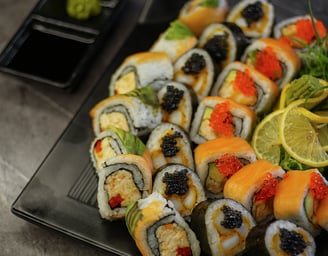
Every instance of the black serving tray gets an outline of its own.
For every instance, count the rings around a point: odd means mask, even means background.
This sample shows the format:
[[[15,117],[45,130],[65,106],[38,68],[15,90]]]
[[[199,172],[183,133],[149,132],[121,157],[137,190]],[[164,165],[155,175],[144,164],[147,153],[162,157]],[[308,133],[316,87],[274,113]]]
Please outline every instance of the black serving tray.
[[[101,47],[112,26],[117,23],[117,17],[127,0],[109,0],[101,2],[102,8],[102,12],[98,15],[82,21],[69,17],[66,11],[66,0],[40,0],[31,11],[0,55],[0,71],[22,78],[28,79],[37,82],[61,88],[73,88],[78,84],[89,65],[91,64],[92,58]]]
[[[89,148],[94,137],[89,112],[93,106],[108,95],[108,83],[112,74],[127,56],[133,53],[148,50],[160,33],[166,29],[170,21],[175,18],[184,1],[180,0],[154,0],[146,2],[145,11],[141,13],[139,21],[136,25],[120,50],[105,71],[91,93],[33,176],[12,205],[12,212],[19,217],[31,222],[61,233],[106,251],[111,255],[123,255],[136,256],[140,254],[123,221],[108,221],[101,219],[97,207],[96,197],[97,187],[97,178],[89,157]],[[306,1],[297,2],[297,8],[290,8],[281,0],[273,0],[276,10],[276,17],[277,21],[293,15],[299,15],[307,13]],[[318,249],[316,256],[328,256],[328,246],[326,242],[328,238],[326,231],[316,239]],[[328,18],[323,10],[328,6],[328,2],[321,0],[316,10],[317,17],[323,20],[328,25]],[[232,5],[238,1],[232,0],[228,3]]]

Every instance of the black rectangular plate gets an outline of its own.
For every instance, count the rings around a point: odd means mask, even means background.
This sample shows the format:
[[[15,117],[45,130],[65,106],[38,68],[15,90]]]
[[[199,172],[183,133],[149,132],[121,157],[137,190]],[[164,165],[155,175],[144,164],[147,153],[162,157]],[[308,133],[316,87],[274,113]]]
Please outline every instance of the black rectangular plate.
[[[94,137],[89,116],[89,111],[95,104],[108,95],[108,83],[111,75],[121,63],[126,56],[141,51],[146,51],[157,38],[160,33],[168,26],[168,22],[164,22],[157,13],[165,10],[153,4],[147,14],[142,17],[143,22],[137,24],[135,28],[114,60],[109,66],[89,96],[39,168],[13,204],[12,213],[26,220],[60,232],[94,246],[118,255],[131,255],[135,256],[140,254],[128,232],[123,221],[110,222],[102,220],[98,212],[96,199],[97,179],[90,161],[89,154],[90,144]],[[307,5],[298,3],[298,9],[289,9],[279,1],[271,1],[275,4],[277,21],[294,15],[307,13]],[[318,251],[317,255],[327,255],[327,247],[323,241],[327,240],[326,235],[317,239]],[[323,12],[324,8],[316,15],[328,25],[327,18]],[[174,12],[174,8],[169,6],[168,13]],[[163,0],[162,5],[167,0]]]

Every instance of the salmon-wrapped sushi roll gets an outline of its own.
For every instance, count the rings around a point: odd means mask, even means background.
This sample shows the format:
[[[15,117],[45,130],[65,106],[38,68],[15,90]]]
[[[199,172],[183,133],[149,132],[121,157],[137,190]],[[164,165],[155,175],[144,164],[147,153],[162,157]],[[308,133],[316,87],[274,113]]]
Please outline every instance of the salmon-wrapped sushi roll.
[[[291,47],[284,43],[275,39],[271,38],[262,38],[255,41],[247,47],[241,59],[245,63],[253,67],[276,83],[277,83],[280,88],[282,88],[294,78],[299,71],[301,67],[301,62],[300,58],[297,54]]]
[[[127,210],[125,220],[126,225],[130,233],[142,255],[146,256],[161,255],[184,255],[199,256],[201,252],[199,242],[193,230],[191,229],[186,221],[174,207],[172,202],[166,199],[159,192],[154,192],[147,197],[139,200],[133,204],[131,204]]]
[[[252,67],[241,62],[236,61],[227,65],[218,77],[215,83],[211,95],[218,96],[231,99],[238,103],[246,105],[252,109],[258,114],[262,114],[270,111],[277,98],[279,93],[279,89],[278,85],[261,73]]]
[[[194,155],[196,170],[205,189],[208,198],[217,198],[222,197],[222,194],[225,183],[232,175],[246,165],[256,161],[256,155],[253,149],[245,139],[239,137],[225,138],[221,138],[213,139],[200,144],[194,149]]]
[[[158,38],[153,44],[150,49],[151,52],[163,52],[167,54],[170,58],[171,62],[173,63],[181,56],[186,52],[197,45],[198,40],[191,30],[179,20],[174,20],[176,21],[171,22],[168,28],[163,32],[162,32]]]
[[[160,52],[139,52],[126,57],[122,64],[120,65],[111,77],[109,87],[109,95],[123,94],[142,87],[147,86],[153,82],[157,80],[171,80],[173,77],[173,67],[171,61],[169,57],[166,53]]]
[[[106,130],[113,126],[124,130],[138,136],[145,136],[156,126],[161,123],[162,115],[156,93],[152,87],[148,86],[136,89],[128,93],[111,96],[98,102],[89,112],[92,122],[93,129],[96,136],[101,132]]]
[[[146,146],[139,137],[136,136],[131,133],[115,127],[111,127],[110,129],[99,134],[92,142],[90,147],[90,151],[91,159],[96,171],[100,171],[104,167],[104,163],[109,159],[118,155],[123,154],[130,154],[139,155],[145,157],[151,165],[151,157],[149,152]]]
[[[128,205],[137,201],[138,200],[147,196],[152,192],[152,170],[147,160],[141,156],[126,154],[122,154],[108,160],[101,172],[98,172],[98,185],[97,200],[100,214],[102,218],[110,220],[115,220],[124,218],[126,210]]]
[[[328,231],[328,188],[326,188],[326,193],[320,201],[318,207],[316,208],[315,215],[314,217],[316,222],[319,226],[327,231]]]
[[[199,0],[190,0],[182,7],[179,14],[178,19],[183,23],[197,36],[199,36],[207,26],[213,23],[225,21],[229,9],[228,4],[226,0],[213,1]]]
[[[249,140],[255,125],[256,117],[255,112],[248,107],[237,103],[232,100],[223,98],[218,96],[207,96],[199,104],[195,114],[191,125],[190,136],[191,140],[197,144],[220,137],[239,137]]]
[[[175,208],[184,218],[188,220],[195,206],[206,199],[204,189],[197,174],[192,170],[180,164],[169,164],[164,166],[157,172],[153,182],[153,192],[157,192],[167,199],[173,202]]]
[[[314,235],[318,234],[319,228],[317,224],[316,215],[320,200],[324,198],[327,194],[327,182],[317,169],[310,169],[308,170],[298,170],[288,171],[281,182],[279,183],[274,200],[274,214],[277,219],[282,219],[289,220],[304,228]]]
[[[276,189],[285,172],[281,167],[265,160],[261,159],[245,166],[228,179],[224,187],[223,193],[224,197],[236,200],[246,207],[250,211],[257,222],[273,218],[273,201],[276,194],[277,194]]]
[[[230,199],[219,199],[217,200],[210,200],[204,201],[197,205],[194,210],[191,217],[191,226],[199,239],[202,250],[206,255],[220,256],[233,255],[240,255],[244,252],[246,238],[249,232],[256,224],[255,220],[247,209],[239,203]]]
[[[237,3],[230,11],[227,17],[227,21],[235,23],[244,31],[245,35],[251,38],[255,38],[268,37],[271,33],[275,17],[274,8],[273,4],[266,0],[242,0]]]
[[[157,95],[159,99],[159,103],[162,111],[162,122],[167,122],[175,124],[181,127],[188,133],[190,128],[193,112],[194,114],[194,109],[197,103],[197,97],[192,89],[182,83],[173,81],[170,81],[163,84],[162,88],[158,91]]]
[[[156,171],[163,166],[170,163],[177,164],[181,164],[191,169],[194,169],[194,162],[193,155],[189,138],[187,133],[180,127],[174,124],[170,123],[161,123],[151,132],[147,141],[146,145],[149,151],[152,158],[153,164]]]
[[[175,62],[174,67],[174,80],[185,84],[190,87],[194,91],[197,96],[198,100],[200,100],[209,94],[213,84],[215,74],[214,65],[210,55],[204,49],[198,48],[193,48],[184,54]]]
[[[246,247],[245,251],[246,255],[260,255],[264,256],[291,255],[295,255],[314,256],[316,251],[316,244],[314,238],[308,231],[292,222],[287,220],[275,220],[271,222],[259,224],[252,228],[247,237],[246,242]]]

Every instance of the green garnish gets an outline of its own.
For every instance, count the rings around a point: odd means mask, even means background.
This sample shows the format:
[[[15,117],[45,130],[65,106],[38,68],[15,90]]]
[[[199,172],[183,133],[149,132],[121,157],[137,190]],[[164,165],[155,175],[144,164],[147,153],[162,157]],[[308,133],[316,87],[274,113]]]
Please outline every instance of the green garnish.
[[[155,91],[152,86],[144,86],[146,87],[139,88],[126,93],[126,95],[134,97],[136,97],[142,102],[147,105],[152,106],[155,112],[159,111],[160,107],[157,95]]]
[[[185,38],[194,36],[193,32],[185,25],[181,22],[177,20],[172,22],[171,22],[169,27],[167,30],[164,38],[167,40],[180,40],[185,39]]]
[[[80,20],[86,20],[93,16],[99,15],[101,13],[101,9],[100,0],[67,0],[66,9],[68,15],[73,18]]]
[[[219,0],[203,0],[199,5],[199,6],[206,7],[217,7],[219,4]]]

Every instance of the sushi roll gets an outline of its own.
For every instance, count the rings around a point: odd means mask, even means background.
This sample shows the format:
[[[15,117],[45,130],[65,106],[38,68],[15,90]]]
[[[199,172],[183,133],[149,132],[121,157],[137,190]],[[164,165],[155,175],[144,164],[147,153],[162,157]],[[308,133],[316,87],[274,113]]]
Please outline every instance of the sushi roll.
[[[317,208],[316,209],[314,218],[317,225],[327,231],[328,231],[328,187],[325,189],[323,189],[327,191],[326,192],[322,199],[321,199]]]
[[[240,137],[247,140],[250,139],[256,120],[256,116],[255,112],[246,106],[235,102],[233,100],[227,99],[217,96],[207,96],[199,103],[191,125],[190,136],[191,140],[197,144],[220,137]]]
[[[281,167],[263,159],[262,159],[246,165],[228,179],[224,187],[223,194],[225,198],[229,198],[235,200],[245,206],[250,211],[257,222],[259,222],[273,218],[273,201],[277,193],[277,187],[285,172]]]
[[[314,238],[308,231],[292,222],[285,220],[277,220],[267,223],[263,223],[256,226],[250,231],[247,237],[246,242],[246,249],[245,251],[247,255],[260,255],[265,256],[288,255],[295,255],[314,256],[316,251],[316,244]]]
[[[179,12],[178,19],[183,23],[197,36],[199,36],[207,26],[213,23],[225,21],[229,8],[228,4],[226,0],[211,1],[203,0],[191,0],[186,2]]]
[[[161,123],[162,115],[156,94],[152,87],[147,86],[132,91],[128,93],[111,96],[97,103],[89,112],[92,122],[93,129],[96,136],[113,126],[124,130],[138,136],[145,136],[156,126]]]
[[[96,171],[100,171],[104,167],[104,163],[109,159],[118,155],[123,154],[130,154],[139,155],[145,157],[151,165],[151,157],[149,152],[145,145],[140,138],[134,135],[119,128],[112,127],[106,131],[100,133],[92,142],[90,148],[90,154],[92,162]]]
[[[191,122],[194,109],[197,103],[197,98],[195,94],[192,89],[185,85],[181,83],[173,81],[169,81],[171,82],[166,82],[158,92],[157,94],[162,112],[162,122],[167,122],[175,124],[179,126],[185,130],[183,131],[189,132]]]
[[[244,251],[246,238],[251,229],[257,224],[248,210],[239,203],[230,199],[219,199],[217,200],[207,200],[202,202],[196,206],[191,216],[191,226],[199,239],[202,250],[206,255],[224,256],[231,255],[240,255]]]
[[[307,170],[296,170],[288,171],[277,187],[276,194],[274,198],[274,216],[279,219],[289,220],[309,231],[313,235],[317,235],[320,229],[317,224],[316,215],[320,200],[326,196],[327,192],[327,182],[317,169],[311,169]]]
[[[316,41],[316,34],[310,15],[300,15],[285,19],[281,21],[274,26],[273,35],[276,39],[284,41],[296,50],[303,49]],[[322,38],[327,34],[326,28],[322,21],[315,19],[315,26],[318,32],[319,37]]]
[[[242,0],[237,3],[230,11],[227,17],[227,21],[235,23],[242,29],[245,35],[253,39],[267,37],[271,34],[275,16],[275,12],[273,4],[266,0]]]
[[[194,155],[196,170],[205,189],[208,198],[218,198],[222,197],[222,194],[225,183],[232,175],[246,165],[256,161],[256,155],[253,149],[245,139],[238,137],[234,137],[230,138],[219,138],[207,141],[198,145],[194,150]]]
[[[100,216],[105,219],[111,221],[125,218],[125,213],[128,205],[133,203],[142,198],[144,198],[150,194],[152,190],[152,170],[149,166],[149,164],[146,159],[141,156],[126,154],[122,154],[108,160],[101,172],[98,172],[98,182],[97,199]]]
[[[266,76],[273,81],[278,84],[279,88],[282,88],[294,78],[299,71],[301,67],[301,61],[299,57],[295,51],[289,46],[282,42],[272,38],[262,38],[255,41],[246,48],[244,53],[241,59],[241,61],[254,68]]]
[[[174,20],[176,21],[171,22],[169,26],[165,31],[161,33],[157,39],[153,44],[149,50],[149,51],[154,52],[163,52],[167,54],[170,58],[171,62],[173,63],[181,56],[186,52],[197,45],[198,40],[191,30],[179,20]]]
[[[199,39],[198,46],[200,48],[202,48],[208,52],[212,59],[215,66],[216,73],[219,73],[227,64],[240,58],[241,54],[249,43],[244,34],[242,30],[235,24],[227,22],[217,23],[211,24],[205,28],[201,35]]]
[[[173,67],[171,61],[169,57],[166,53],[160,52],[140,52],[128,56],[112,75],[110,80],[109,87],[109,95],[124,94],[131,91],[148,85],[153,82],[157,80],[171,80],[173,77]]]
[[[175,62],[174,67],[174,80],[185,84],[190,87],[194,91],[197,96],[198,100],[200,100],[209,94],[213,84],[215,74],[214,65],[210,55],[204,49],[198,48],[193,48],[184,54]]]
[[[141,254],[145,256],[176,255],[186,255],[199,256],[201,252],[198,240],[193,230],[191,229],[186,221],[174,207],[173,203],[165,198],[158,192],[153,192],[149,196],[134,203],[129,206],[126,212],[125,222],[130,234],[134,240]]]
[[[227,65],[218,77],[215,83],[211,94],[214,96],[219,96],[231,99],[238,103],[246,105],[252,109],[258,114],[264,114],[271,110],[279,94],[279,89],[278,85],[261,73],[250,66],[238,61],[236,61]]]
[[[164,166],[157,172],[153,182],[153,192],[157,192],[159,193],[168,200],[172,201],[176,210],[181,214],[181,216],[188,220],[195,206],[206,199],[205,193],[203,187],[197,174],[192,170],[180,164],[169,164]]]
[[[189,138],[187,133],[180,127],[174,124],[170,123],[161,123],[151,132],[147,141],[146,146],[149,151],[153,161],[153,165],[156,171],[163,166],[170,163],[177,164],[181,164],[191,169],[194,169],[194,162],[193,155]]]

